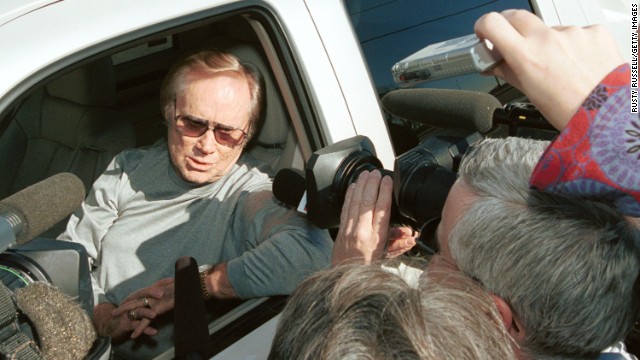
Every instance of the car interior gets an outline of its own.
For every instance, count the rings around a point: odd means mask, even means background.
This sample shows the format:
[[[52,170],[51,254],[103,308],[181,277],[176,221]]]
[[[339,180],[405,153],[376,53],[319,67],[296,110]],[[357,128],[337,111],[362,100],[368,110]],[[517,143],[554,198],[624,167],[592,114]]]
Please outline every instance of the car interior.
[[[304,160],[283,99],[275,82],[273,73],[255,33],[243,16],[235,16],[223,21],[174,33],[146,41],[136,47],[100,57],[59,76],[35,89],[17,105],[3,123],[7,125],[0,137],[0,159],[6,164],[0,184],[0,198],[6,197],[34,183],[60,172],[71,172],[81,178],[87,191],[115,155],[124,149],[150,145],[167,135],[158,100],[160,88],[164,75],[172,64],[181,56],[201,49],[212,48],[229,51],[245,62],[253,64],[263,77],[264,101],[260,129],[246,148],[249,153],[268,164],[276,171],[284,167],[304,167]],[[58,234],[61,228],[57,227],[46,234]]]
[[[287,167],[302,169],[311,152],[323,147],[321,132],[315,125],[313,112],[305,102],[304,93],[286,45],[278,43],[276,26],[265,26],[266,21],[255,14],[235,13],[213,18],[199,19],[174,25],[113,46],[111,50],[91,55],[44,80],[25,94],[0,121],[0,161],[3,165],[3,174],[0,178],[0,200],[28,186],[60,172],[71,172],[82,180],[87,191],[117,153],[129,148],[149,146],[165,137],[166,131],[158,100],[164,75],[179,57],[200,49],[211,48],[227,50],[258,68],[263,78],[264,98],[261,127],[247,147],[247,152],[269,164],[274,172]],[[209,327],[215,354],[277,314],[284,304],[285,296],[234,302],[210,311],[215,313]],[[63,231],[66,223],[66,218],[41,236],[53,238]],[[640,332],[637,325],[631,338],[640,338]],[[412,148],[416,142],[410,142],[405,148]]]
[[[159,92],[165,74],[179,57],[201,49],[214,48],[231,52],[242,61],[252,63],[261,72],[263,83],[263,108],[260,128],[246,148],[249,153],[270,165],[274,172],[285,167],[304,168],[303,147],[309,154],[310,144],[304,141],[302,147],[299,140],[306,137],[302,124],[295,130],[281,91],[273,70],[273,64],[278,61],[272,52],[269,62],[261,42],[253,24],[242,13],[180,27],[133,41],[98,56],[92,56],[47,79],[27,93],[0,122],[0,161],[5,164],[0,183],[0,200],[28,186],[61,172],[71,172],[82,180],[87,192],[116,154],[127,148],[148,146],[164,138],[167,130],[159,107]],[[278,313],[284,303],[284,296],[231,302],[209,307],[210,317],[217,320],[210,323],[209,330],[217,333],[214,349],[221,350]],[[53,239],[64,230],[68,217],[40,236]]]

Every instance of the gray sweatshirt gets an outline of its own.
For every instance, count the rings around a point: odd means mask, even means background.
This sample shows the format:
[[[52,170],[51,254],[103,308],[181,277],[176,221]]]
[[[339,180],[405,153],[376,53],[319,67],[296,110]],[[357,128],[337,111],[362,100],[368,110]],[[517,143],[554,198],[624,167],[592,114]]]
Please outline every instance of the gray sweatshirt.
[[[295,212],[279,204],[272,196],[269,168],[245,153],[229,173],[221,179],[213,183],[197,187],[181,179],[171,165],[166,144],[160,143],[150,148],[127,150],[115,157],[104,173],[97,179],[82,206],[71,218],[65,232],[58,238],[84,244],[95,267],[92,276],[95,303],[110,302],[117,305],[130,294],[163,278],[174,277],[175,261],[182,256],[191,256],[201,265],[228,261],[227,267],[229,279],[237,295],[242,298],[289,294],[306,275],[328,266],[333,244],[328,233],[313,226]],[[130,358],[151,358],[163,348],[170,347],[171,324],[167,324],[152,339],[163,343],[141,348],[126,356]]]

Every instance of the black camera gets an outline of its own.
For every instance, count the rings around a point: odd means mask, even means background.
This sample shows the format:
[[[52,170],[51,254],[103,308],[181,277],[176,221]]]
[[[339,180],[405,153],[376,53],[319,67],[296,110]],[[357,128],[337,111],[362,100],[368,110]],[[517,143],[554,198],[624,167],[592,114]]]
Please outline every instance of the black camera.
[[[385,170],[376,155],[375,148],[370,139],[364,136],[357,136],[337,142],[313,153],[304,170],[305,191],[307,196],[306,209],[308,219],[320,228],[335,228],[339,226],[340,214],[347,189],[350,183],[354,182],[362,171],[380,170],[384,175],[392,176],[394,183],[394,202],[392,209],[391,222],[395,225],[404,225],[419,229],[431,219],[439,217],[450,188],[456,178],[456,171],[462,156],[471,145],[484,137],[477,132],[448,129],[442,130],[431,136],[414,148],[396,158],[393,171]],[[279,198],[278,194],[286,190],[291,182],[276,176],[274,183],[274,194]]]
[[[395,90],[388,93],[382,98],[383,107],[391,116],[418,124],[429,130],[420,137],[420,143],[396,158],[393,171],[385,170],[376,155],[373,143],[366,136],[356,136],[330,145],[313,153],[303,171],[292,169],[283,169],[275,177],[273,187],[274,196],[286,204],[297,206],[299,211],[305,212],[309,220],[320,228],[334,229],[339,226],[341,212],[347,188],[363,170],[370,171],[376,169],[393,178],[394,192],[391,219],[392,225],[409,226],[421,232],[418,243],[426,246],[424,253],[432,254],[434,250],[434,232],[449,192],[457,176],[457,171],[463,156],[471,146],[486,137],[524,136],[541,139],[551,139],[557,132],[532,105],[516,103],[504,106],[493,95],[471,91],[421,88]]]

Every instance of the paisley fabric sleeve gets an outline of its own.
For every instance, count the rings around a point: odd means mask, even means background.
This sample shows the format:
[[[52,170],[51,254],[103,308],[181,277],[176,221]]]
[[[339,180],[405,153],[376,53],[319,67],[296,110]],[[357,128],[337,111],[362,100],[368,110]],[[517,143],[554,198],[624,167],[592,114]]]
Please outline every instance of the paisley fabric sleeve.
[[[545,151],[534,170],[530,182],[531,186],[539,190],[562,195],[604,199],[612,201],[621,212],[628,216],[640,217],[640,123],[636,105],[636,113],[632,113],[631,91],[638,91],[630,88],[630,65],[624,64],[614,70],[593,90],[566,127]]]

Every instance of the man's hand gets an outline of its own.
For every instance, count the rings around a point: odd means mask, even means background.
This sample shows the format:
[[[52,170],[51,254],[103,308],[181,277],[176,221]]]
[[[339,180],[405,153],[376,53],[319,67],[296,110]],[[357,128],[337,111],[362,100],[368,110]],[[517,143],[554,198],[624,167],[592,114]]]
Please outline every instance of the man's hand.
[[[412,228],[408,227],[395,227],[390,230],[389,235],[389,244],[388,242],[386,257],[389,258],[393,258],[403,254],[408,251],[416,245],[416,237],[419,235]]]
[[[130,338],[134,339],[138,337],[143,333],[147,335],[152,336],[156,334],[158,330],[151,326],[151,321],[157,316],[166,313],[174,308],[175,293],[174,278],[167,278],[158,281],[150,286],[139,290],[129,295],[121,304],[121,305],[112,311],[111,315],[116,318],[124,318],[135,324],[129,331],[133,330]]]
[[[102,303],[95,306],[94,307],[93,321],[97,332],[100,336],[109,336],[115,342],[119,342],[125,340],[128,334],[141,325],[142,320],[138,319],[132,320],[127,317],[126,314],[118,316],[114,316],[112,312],[116,309],[116,305],[109,303]],[[151,330],[147,330],[143,333],[150,335],[155,335],[155,332]]]
[[[488,72],[505,80],[523,92],[541,112],[553,126],[560,130],[564,129],[569,121],[590,93],[605,76],[619,65],[623,64],[624,60],[611,34],[601,25],[584,27],[566,26],[547,27],[535,14],[522,10],[508,10],[501,13],[492,12],[479,18],[475,24],[475,32],[480,39],[489,39],[505,61]]]
[[[389,239],[389,226],[391,210],[393,186],[392,179],[388,176],[382,177],[378,169],[370,172],[364,171],[360,174],[356,182],[350,185],[346,193],[341,215],[339,231],[334,244],[332,262],[334,266],[346,260],[357,258],[362,259],[366,263],[381,259],[385,256],[387,240]]]

